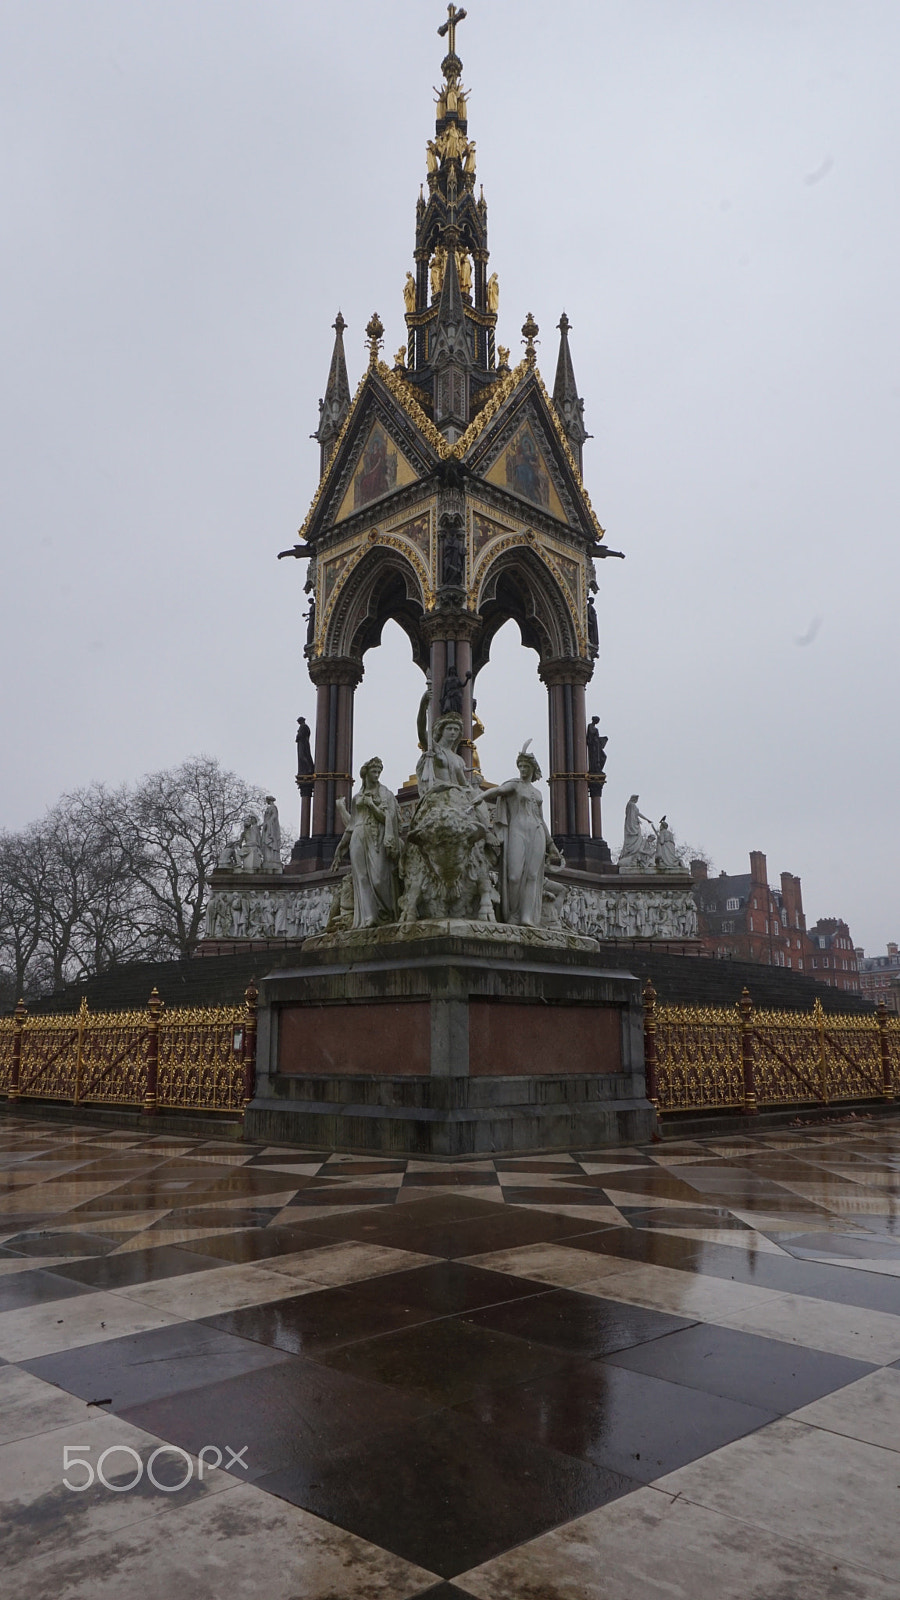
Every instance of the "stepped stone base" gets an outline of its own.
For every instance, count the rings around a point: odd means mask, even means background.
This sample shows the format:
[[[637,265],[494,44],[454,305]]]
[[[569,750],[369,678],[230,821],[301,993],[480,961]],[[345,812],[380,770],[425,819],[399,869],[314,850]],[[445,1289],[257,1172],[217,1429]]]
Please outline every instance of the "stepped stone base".
[[[656,1117],[644,1094],[641,1003],[636,978],[607,968],[590,940],[573,936],[559,941],[473,923],[418,924],[406,937],[342,934],[308,940],[294,969],[270,974],[262,983],[256,1096],[246,1114],[246,1136],[322,1148],[447,1156],[599,1146],[652,1138]]]

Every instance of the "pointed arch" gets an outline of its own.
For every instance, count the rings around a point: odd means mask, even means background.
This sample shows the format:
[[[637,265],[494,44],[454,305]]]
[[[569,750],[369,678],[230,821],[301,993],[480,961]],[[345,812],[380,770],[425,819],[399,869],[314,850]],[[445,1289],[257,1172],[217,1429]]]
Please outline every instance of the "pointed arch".
[[[420,574],[409,555],[380,540],[372,543],[343,578],[326,623],[321,652],[324,657],[346,657],[361,661],[366,651],[379,644],[386,621],[395,620],[411,640],[414,661],[424,670],[428,664],[428,648],[422,638],[421,624],[427,609],[427,592],[424,574]]]
[[[518,624],[523,645],[535,650],[542,661],[580,657],[579,631],[570,600],[555,574],[533,546],[517,540],[495,556],[481,578],[476,606],[483,623],[474,661],[476,674],[489,658],[491,641],[501,626],[510,618]]]

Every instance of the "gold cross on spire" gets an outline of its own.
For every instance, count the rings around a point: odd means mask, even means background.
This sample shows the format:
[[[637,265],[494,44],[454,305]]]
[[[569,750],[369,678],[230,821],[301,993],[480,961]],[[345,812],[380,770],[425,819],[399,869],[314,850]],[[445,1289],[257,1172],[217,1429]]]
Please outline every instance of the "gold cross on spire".
[[[449,33],[448,48],[448,53],[452,55],[456,54],[456,27],[467,15],[465,8],[459,8],[451,2],[448,6],[448,20],[437,29],[439,36],[444,37]]]

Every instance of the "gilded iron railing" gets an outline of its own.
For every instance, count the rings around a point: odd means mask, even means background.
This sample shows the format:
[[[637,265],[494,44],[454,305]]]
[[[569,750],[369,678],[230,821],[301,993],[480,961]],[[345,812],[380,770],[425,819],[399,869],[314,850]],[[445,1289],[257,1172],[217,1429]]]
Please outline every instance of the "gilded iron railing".
[[[249,986],[242,1006],[166,1009],[154,989],[145,1010],[91,1013],[84,998],[76,1015],[29,1017],[21,1000],[13,1018],[0,1020],[0,1090],[10,1101],[35,1099],[110,1106],[141,1106],[148,1115],[162,1109],[241,1113],[255,1093],[255,1066],[257,990]]]
[[[15,1018],[0,1018],[0,1094],[6,1094],[12,1073],[16,1033],[16,1025]]]
[[[900,1018],[888,1017],[882,1005],[875,1014],[828,1016],[817,999],[812,1012],[755,1011],[746,988],[738,1005],[728,1008],[659,1004],[649,981],[644,990],[644,1028],[647,1095],[661,1114],[689,1110],[731,1109],[751,1114],[761,1107],[894,1099],[895,1085],[900,1084]]]

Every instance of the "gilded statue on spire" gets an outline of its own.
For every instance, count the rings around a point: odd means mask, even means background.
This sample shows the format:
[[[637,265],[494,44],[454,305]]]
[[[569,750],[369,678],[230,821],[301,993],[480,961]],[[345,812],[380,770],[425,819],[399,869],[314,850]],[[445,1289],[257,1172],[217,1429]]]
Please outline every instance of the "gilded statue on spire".
[[[417,295],[415,279],[410,271],[407,271],[403,292],[406,312],[410,314],[414,313],[416,309],[416,301]]]
[[[446,261],[446,248],[439,244],[430,263],[430,284],[432,297],[436,299],[440,294],[442,288]]]

